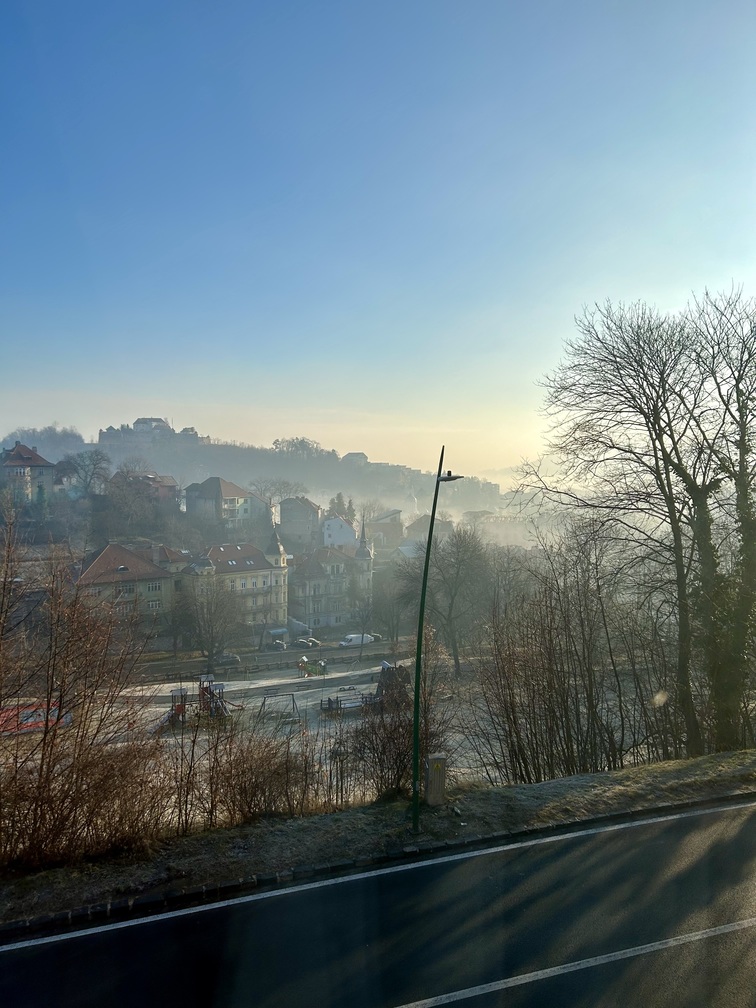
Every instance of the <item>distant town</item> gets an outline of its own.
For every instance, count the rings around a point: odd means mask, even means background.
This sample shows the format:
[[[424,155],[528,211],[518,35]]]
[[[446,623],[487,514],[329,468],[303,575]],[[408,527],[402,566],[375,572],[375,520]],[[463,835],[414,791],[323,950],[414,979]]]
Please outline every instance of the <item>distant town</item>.
[[[234,596],[236,609],[220,640],[199,641],[211,660],[240,638],[239,626],[248,628],[245,642],[262,649],[310,634],[329,639],[351,630],[381,630],[394,639],[405,626],[396,606],[397,564],[411,560],[427,537],[434,474],[388,463],[374,463],[360,450],[341,456],[306,438],[280,439],[269,449],[218,442],[188,426],[178,431],[160,417],[139,417],[131,424],[101,429],[96,443],[88,443],[73,429],[56,427],[14,431],[2,445],[1,484],[16,511],[17,529],[38,564],[52,544],[70,553],[72,577],[93,605],[107,604],[117,616],[142,618],[155,648],[197,644],[199,619],[190,615],[186,600],[194,595],[197,581],[218,585]],[[529,542],[526,524],[506,511],[512,495],[502,495],[498,485],[470,477],[449,486],[434,534],[441,543],[458,524],[482,530],[489,542],[521,548]]]

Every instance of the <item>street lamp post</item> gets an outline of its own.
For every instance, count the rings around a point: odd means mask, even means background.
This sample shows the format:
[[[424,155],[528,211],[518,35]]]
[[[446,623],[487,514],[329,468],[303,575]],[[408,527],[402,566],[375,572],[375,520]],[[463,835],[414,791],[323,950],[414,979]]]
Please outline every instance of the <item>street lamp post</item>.
[[[415,669],[413,718],[412,817],[413,830],[416,834],[419,830],[420,796],[420,700],[422,659],[424,628],[424,617],[433,530],[440,482],[453,481],[464,477],[457,475],[453,475],[451,471],[442,474],[444,447],[442,445],[435,485],[427,539],[419,608]]]

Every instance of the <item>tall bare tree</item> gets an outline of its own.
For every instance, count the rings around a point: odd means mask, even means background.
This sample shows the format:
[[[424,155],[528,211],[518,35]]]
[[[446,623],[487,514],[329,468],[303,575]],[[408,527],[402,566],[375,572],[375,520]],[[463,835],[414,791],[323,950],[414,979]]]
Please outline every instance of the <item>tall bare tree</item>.
[[[752,333],[756,307],[737,292],[718,298],[707,293],[678,315],[663,315],[643,304],[597,306],[577,320],[578,337],[567,344],[564,363],[546,379],[547,411],[554,420],[550,448],[562,460],[561,480],[547,483],[531,468],[527,482],[531,489],[538,485],[558,500],[606,514],[622,526],[639,562],[655,564],[660,585],[671,572],[677,633],[676,699],[684,718],[688,754],[697,755],[705,749],[706,689],[714,711],[713,744],[719,750],[734,748],[742,736],[742,708],[750,630],[756,590],[749,561],[756,553],[752,540],[753,516],[751,455],[752,397],[755,379]],[[735,536],[737,563],[726,573],[722,565],[722,548]],[[696,672],[700,672],[703,685],[697,694]]]
[[[76,487],[83,496],[88,496],[92,493],[102,493],[105,485],[110,476],[111,459],[109,455],[101,449],[95,448],[81,452],[66,455],[64,461],[73,474]]]
[[[179,605],[187,631],[198,649],[207,660],[207,669],[212,670],[216,662],[226,648],[244,632],[244,623],[242,603],[239,597],[224,584],[222,579],[206,573],[185,582]]]
[[[444,541],[435,541],[432,546],[426,601],[426,611],[429,622],[437,628],[445,645],[451,654],[456,674],[461,675],[460,649],[464,640],[469,638],[475,626],[483,621],[488,611],[493,582],[488,549],[478,533],[469,527],[456,527]],[[414,556],[398,564],[399,601],[410,608],[419,606],[426,543],[419,542]]]

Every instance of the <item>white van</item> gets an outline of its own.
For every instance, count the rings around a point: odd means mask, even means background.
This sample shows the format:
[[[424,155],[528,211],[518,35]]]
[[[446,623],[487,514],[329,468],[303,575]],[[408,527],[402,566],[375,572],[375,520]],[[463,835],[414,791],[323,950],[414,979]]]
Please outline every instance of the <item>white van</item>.
[[[373,636],[366,634],[347,634],[343,640],[339,642],[339,647],[349,647],[358,646],[375,642]]]

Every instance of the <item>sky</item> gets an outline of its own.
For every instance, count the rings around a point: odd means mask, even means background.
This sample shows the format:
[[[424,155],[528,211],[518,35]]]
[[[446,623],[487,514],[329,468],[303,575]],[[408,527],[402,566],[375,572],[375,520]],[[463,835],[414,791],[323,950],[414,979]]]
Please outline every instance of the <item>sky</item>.
[[[756,260],[756,4],[731,0],[582,0],[517,3],[506,0],[382,0],[378,2],[212,0],[7,0],[0,6],[0,336],[2,340],[0,433],[57,422],[95,438],[99,429],[154,415],[219,439],[269,446],[275,438],[305,436],[337,450],[434,471],[442,443],[455,471],[492,478],[545,450],[547,433],[539,381],[557,365],[583,306],[606,301],[642,301],[676,311],[695,293],[739,285],[753,295]]]

